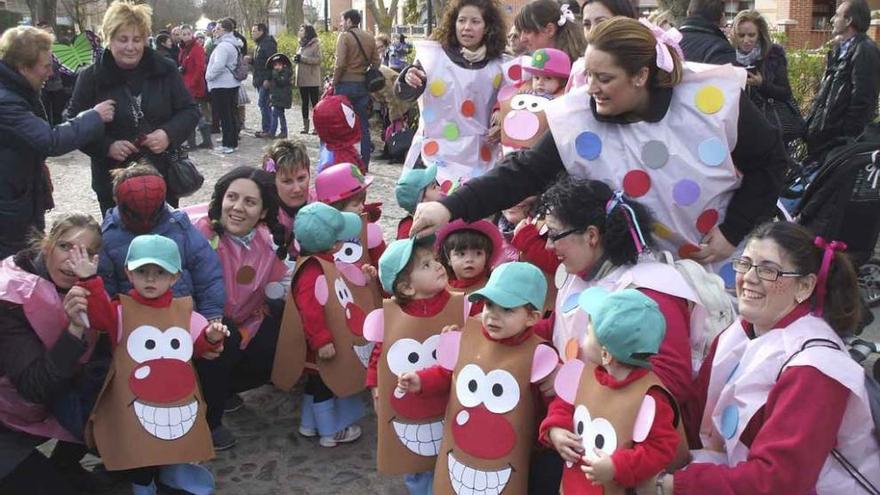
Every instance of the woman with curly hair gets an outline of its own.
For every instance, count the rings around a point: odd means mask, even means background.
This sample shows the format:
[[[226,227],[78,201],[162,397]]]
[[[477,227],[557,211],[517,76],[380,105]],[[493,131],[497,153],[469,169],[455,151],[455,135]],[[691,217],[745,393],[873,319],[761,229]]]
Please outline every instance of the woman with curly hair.
[[[443,165],[438,172],[437,182],[447,188],[455,182],[464,181],[483,174],[495,164],[496,148],[488,139],[489,122],[501,80],[501,63],[506,44],[506,25],[497,0],[454,0],[446,9],[443,19],[429,41],[416,42],[416,63],[404,68],[395,85],[395,95],[406,101],[419,100],[421,115],[418,129],[405,162],[405,171],[417,166]]]
[[[221,355],[213,361],[200,360],[197,364],[207,406],[207,417],[213,432],[228,448],[234,444],[234,437],[221,423],[225,403],[234,393],[251,389],[269,382],[286,290],[280,281],[286,276],[287,239],[283,227],[278,221],[278,199],[273,174],[247,166],[239,166],[222,176],[215,185],[207,215],[196,222],[195,227],[207,238],[218,254],[223,271],[226,293],[224,321],[238,329],[226,339]]]

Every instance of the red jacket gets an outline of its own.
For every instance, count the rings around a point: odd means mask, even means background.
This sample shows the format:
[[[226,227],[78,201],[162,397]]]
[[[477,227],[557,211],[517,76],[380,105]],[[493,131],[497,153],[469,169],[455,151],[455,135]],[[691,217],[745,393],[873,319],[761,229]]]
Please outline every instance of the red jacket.
[[[198,99],[203,99],[207,97],[207,89],[205,77],[207,63],[204,48],[194,40],[187,46],[182,47],[179,55],[178,64],[181,68],[183,81],[185,86],[193,98]]]

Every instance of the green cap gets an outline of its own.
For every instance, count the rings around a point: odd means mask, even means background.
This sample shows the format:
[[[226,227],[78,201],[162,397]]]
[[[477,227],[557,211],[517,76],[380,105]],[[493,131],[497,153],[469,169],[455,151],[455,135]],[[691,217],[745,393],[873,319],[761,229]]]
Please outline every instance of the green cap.
[[[402,174],[396,185],[395,192],[397,201],[399,206],[411,214],[415,212],[416,207],[423,197],[424,190],[431,184],[436,181],[437,169],[437,165],[432,165],[424,169],[412,169]]]
[[[578,300],[579,307],[589,314],[597,340],[618,361],[634,366],[650,368],[648,357],[657,353],[665,335],[666,322],[656,302],[637,290],[629,288],[611,292],[599,287],[592,287],[582,292]]]
[[[173,275],[181,272],[181,261],[180,252],[177,243],[171,239],[160,235],[141,235],[134,238],[130,244],[125,262],[126,267],[130,272],[148,264],[156,264]]]
[[[509,262],[501,265],[494,269],[485,287],[470,294],[467,300],[474,302],[480,299],[486,299],[503,308],[513,308],[529,304],[538,310],[544,307],[547,288],[547,281],[540,269],[530,263],[522,262]]]
[[[361,220],[357,214],[349,212],[341,212],[330,206],[319,202],[314,202],[306,205],[299,210],[294,220],[294,237],[299,243],[303,251],[310,253],[318,253],[328,251],[338,241],[352,239],[358,236],[361,230]]]
[[[379,277],[381,285],[384,291],[390,294],[393,290],[394,282],[397,278],[398,274],[405,268],[412,256],[416,243],[415,239],[411,238],[396,240],[387,246],[379,260],[378,267]]]

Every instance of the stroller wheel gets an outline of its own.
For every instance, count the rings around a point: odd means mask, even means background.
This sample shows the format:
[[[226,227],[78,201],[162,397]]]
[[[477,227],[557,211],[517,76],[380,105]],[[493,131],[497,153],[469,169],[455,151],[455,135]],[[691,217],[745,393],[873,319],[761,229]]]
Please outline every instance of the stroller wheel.
[[[859,285],[864,301],[871,307],[877,306],[880,302],[880,258],[874,258],[859,267],[858,276]]]

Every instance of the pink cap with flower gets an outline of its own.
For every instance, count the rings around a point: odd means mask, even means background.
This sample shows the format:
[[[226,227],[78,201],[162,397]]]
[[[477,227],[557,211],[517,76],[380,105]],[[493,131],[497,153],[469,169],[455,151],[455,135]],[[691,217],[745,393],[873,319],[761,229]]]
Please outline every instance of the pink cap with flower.
[[[571,71],[571,63],[570,59],[566,53],[560,50],[552,48],[544,48],[536,50],[532,55],[530,65],[523,67],[523,70],[531,74],[550,77],[568,78]]]
[[[364,176],[356,165],[351,163],[339,163],[326,168],[317,175],[315,181],[315,192],[318,201],[329,204],[346,199],[366,189],[373,181],[372,177]]]

